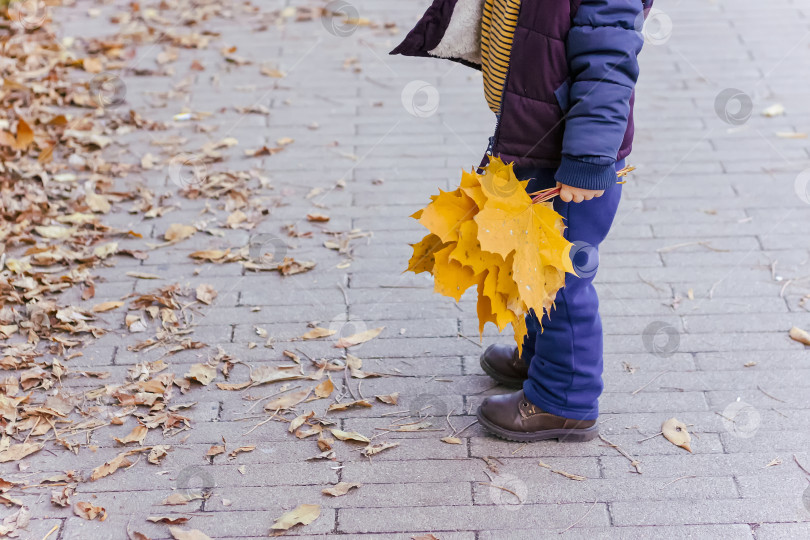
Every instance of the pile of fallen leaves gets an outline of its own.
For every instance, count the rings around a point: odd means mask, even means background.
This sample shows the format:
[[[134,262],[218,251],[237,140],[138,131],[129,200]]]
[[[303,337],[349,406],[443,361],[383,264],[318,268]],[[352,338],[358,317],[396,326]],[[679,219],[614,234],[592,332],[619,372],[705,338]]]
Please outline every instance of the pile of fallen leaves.
[[[71,471],[24,481],[0,479],[0,504],[19,509],[0,523],[0,536],[18,536],[28,523],[30,511],[16,495],[31,487],[51,490],[51,503],[90,521],[108,518],[103,506],[77,500],[76,487],[136,466],[158,466],[173,449],[170,443],[143,446],[149,433],[155,430],[169,438],[193,427],[185,411],[196,404],[181,398],[196,388],[213,386],[222,391],[244,391],[248,401],[253,387],[279,383],[276,399],[262,403],[265,421],[289,423],[291,437],[316,440],[315,459],[336,460],[335,439],[361,445],[366,457],[398,445],[376,442],[361,434],[337,429],[337,421],[325,417],[348,409],[397,404],[397,393],[367,399],[347,381],[385,375],[362,370],[362,360],[349,354],[348,361],[312,360],[316,370],[307,372],[296,353],[284,351],[288,364],[250,366],[245,378],[238,367],[246,364],[219,349],[205,353],[207,344],[194,337],[196,314],[216,300],[217,290],[204,284],[192,289],[177,283],[94,303],[98,270],[113,266],[120,256],[146,260],[152,250],[173,247],[201,233],[222,238],[228,230],[240,229],[252,233],[289,192],[271,198],[264,193],[274,187],[259,167],[236,171],[225,168],[225,151],[239,145],[233,136],[212,140],[189,150],[186,136],[165,132],[183,128],[207,135],[217,127],[202,123],[214,113],[183,109],[168,122],[155,121],[129,107],[121,75],[141,77],[173,75],[180,49],[209,49],[219,37],[215,31],[202,28],[202,23],[241,16],[262,31],[288,20],[309,21],[332,14],[323,8],[292,8],[266,13],[246,1],[232,6],[211,0],[181,0],[149,6],[134,2],[116,10],[109,20],[117,32],[103,38],[58,38],[51,21],[51,10],[60,0],[0,3],[0,75],[0,318],[0,463],[31,473],[28,458],[57,449],[74,453],[87,452],[93,432],[112,426],[134,425],[113,436],[121,451],[111,460],[92,464],[89,472]],[[291,225],[274,234],[251,234],[250,245],[194,251],[187,255],[200,263],[239,263],[248,271],[274,271],[289,276],[313,269],[315,262],[298,261],[286,252],[295,248],[279,238],[310,238],[314,234]],[[147,336],[125,348],[138,354],[161,348],[163,357],[131,366],[124,380],[110,380],[110,372],[73,368],[70,362],[83,356],[82,348],[109,331]],[[205,200],[204,208],[193,224],[174,223],[160,233],[162,242],[151,244],[134,231],[115,228],[104,222],[112,213],[127,212],[144,220],[163,217],[183,206],[175,195],[187,201]],[[352,241],[370,236],[366,231],[323,231],[325,248],[341,255],[340,269],[351,264]],[[197,59],[190,64],[191,75],[164,92],[150,92],[155,108],[190,94],[194,73],[207,70]],[[319,505],[302,505],[269,525],[274,532],[313,521],[320,513]],[[182,376],[171,372],[170,354],[197,349],[205,360],[190,366]],[[140,131],[158,149],[135,157],[119,140]],[[174,538],[208,538],[202,533],[173,527],[189,520],[186,516],[149,518],[168,525]],[[345,350],[378,336],[382,327],[335,338],[335,346]],[[273,146],[243,150],[244,158],[273,156],[295,142],[285,136]],[[139,44],[152,44],[161,49],[152,68],[132,60]],[[170,192],[157,193],[137,179],[139,174],[166,174]],[[225,67],[251,65],[234,47],[224,46],[219,59]],[[254,446],[226,447],[225,441],[206,452],[207,459],[226,453],[230,460]],[[211,494],[175,493],[160,504],[179,506]],[[313,200],[316,209],[305,216],[307,222],[320,225],[330,221],[324,206]],[[324,495],[339,496],[360,485],[343,483],[325,488]],[[336,331],[316,327],[299,339],[329,339]],[[282,78],[286,75],[267,64],[255,69],[258,77]],[[318,399],[324,404],[324,415],[296,410]],[[144,281],[161,277],[147,272],[129,271],[121,275]],[[70,379],[99,380],[96,386],[71,388]],[[236,109],[239,114],[270,114],[265,106]],[[131,239],[141,240],[142,249],[120,247]],[[334,384],[331,372],[345,375],[344,384]],[[305,197],[313,199],[326,191],[314,187]],[[100,17],[101,8],[88,9],[88,16]],[[343,189],[346,183],[339,179],[333,189]]]
[[[558,290],[564,286],[566,272],[575,273],[569,254],[572,244],[564,238],[562,217],[554,210],[551,202],[534,202],[526,190],[527,181],[517,180],[511,164],[506,164],[494,156],[480,174],[474,171],[463,173],[461,184],[456,190],[432,196],[432,202],[412,216],[430,231],[421,242],[412,245],[414,252],[407,269],[416,273],[429,272],[434,276],[435,291],[458,301],[467,289],[476,285],[478,294],[477,310],[481,334],[486,322],[492,322],[502,331],[509,323],[514,326],[516,343],[521,349],[526,331],[525,315],[534,310],[542,320],[542,314],[550,312]]]

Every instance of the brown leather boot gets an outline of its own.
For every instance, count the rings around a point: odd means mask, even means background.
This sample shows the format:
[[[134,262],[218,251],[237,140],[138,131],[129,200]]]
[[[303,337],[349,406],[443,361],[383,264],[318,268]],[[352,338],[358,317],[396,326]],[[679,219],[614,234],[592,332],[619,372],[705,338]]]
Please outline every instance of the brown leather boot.
[[[494,344],[487,348],[480,358],[480,364],[483,370],[498,383],[511,388],[522,388],[523,383],[528,377],[528,367],[524,361],[519,357],[518,351],[516,346],[512,346],[500,344]]]
[[[486,398],[478,409],[477,416],[481,425],[500,438],[513,441],[526,442],[555,439],[561,442],[584,442],[598,437],[598,427],[595,420],[573,420],[542,411],[525,397],[523,390],[515,392]]]

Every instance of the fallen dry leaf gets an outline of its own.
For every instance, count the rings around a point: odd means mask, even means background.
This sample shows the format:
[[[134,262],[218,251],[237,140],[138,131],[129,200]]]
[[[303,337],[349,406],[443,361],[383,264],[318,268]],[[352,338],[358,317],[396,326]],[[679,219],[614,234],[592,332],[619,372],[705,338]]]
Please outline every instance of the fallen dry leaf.
[[[351,354],[347,354],[346,363],[350,371],[352,377],[355,378],[362,379],[382,376],[382,374],[373,372],[362,371],[362,359]]]
[[[231,451],[229,454],[228,459],[232,459],[236,458],[239,453],[247,452],[251,452],[256,449],[256,445],[250,445],[246,446],[242,446]]]
[[[26,529],[30,521],[30,509],[26,506],[21,506],[21,508],[16,512],[3,518],[2,523],[0,526],[0,536],[17,537],[19,533],[18,529]]]
[[[316,455],[305,459],[310,460],[319,460],[323,459],[328,460],[336,460],[336,454],[332,449],[327,449]]]
[[[179,224],[171,224],[164,234],[164,238],[166,241],[174,243],[179,242],[188,238],[195,234],[197,230],[194,226]]]
[[[147,517],[147,521],[158,523],[163,523],[171,525],[177,525],[186,523],[190,518],[184,516],[174,515],[168,515],[164,516],[151,516]]]
[[[278,78],[282,78],[286,76],[284,72],[266,65],[263,65],[260,70],[261,74],[269,77]]]
[[[322,382],[315,387],[314,392],[317,397],[321,398],[325,398],[329,396],[334,391],[335,387],[331,377],[327,377],[327,379]]]
[[[34,443],[23,443],[19,444],[10,445],[6,450],[0,452],[0,463],[19,460],[42,449],[42,445]]]
[[[173,493],[164,499],[161,503],[162,505],[175,506],[184,505],[191,501],[206,498],[201,490],[185,490]]]
[[[158,465],[164,456],[165,457],[168,453],[170,446],[168,445],[154,445],[150,451],[147,458],[147,461],[152,464]]]
[[[64,507],[69,506],[71,502],[70,498],[74,493],[76,489],[72,485],[68,485],[63,487],[59,489],[52,490],[51,495],[51,503],[57,506]]]
[[[337,330],[333,330],[325,328],[320,327],[316,327],[302,335],[299,339],[306,340],[319,339],[319,338],[331,336],[337,333]]]
[[[327,215],[318,213],[311,213],[307,214],[307,220],[311,222],[328,222],[330,218]]]
[[[348,493],[351,489],[355,488],[359,488],[362,484],[358,483],[341,482],[329,488],[324,488],[322,491],[323,494],[329,495],[335,497],[342,496]]]
[[[281,396],[267,402],[263,408],[267,411],[275,411],[284,409],[288,409],[304,401],[309,395],[312,389],[308,388]]]
[[[251,382],[257,385],[281,381],[301,379],[304,378],[300,366],[280,366],[262,365],[251,370],[250,377]]]
[[[250,380],[242,383],[216,383],[216,385],[219,389],[229,391],[238,391],[247,388],[253,384]]]
[[[304,414],[298,416],[289,423],[288,432],[292,433],[296,431],[300,427],[306,423],[306,421],[314,417],[315,413],[313,410],[308,413]]]
[[[172,526],[169,530],[175,540],[212,540],[211,538],[199,530],[195,529],[186,530],[181,528]]]
[[[385,327],[380,327],[371,329],[346,337],[341,337],[335,345],[338,348],[347,348],[367,342],[379,335]]]
[[[429,421],[422,421],[409,424],[405,424],[397,427],[397,429],[390,430],[397,432],[414,432],[432,428],[432,423]]]
[[[124,452],[120,453],[113,459],[93,469],[90,478],[91,482],[114,473],[120,468],[132,465],[132,462],[127,459],[128,456],[151,449],[148,447],[143,447],[141,448],[137,448]]]
[[[440,439],[441,441],[446,443],[449,444],[455,444],[459,445],[462,444],[462,440],[460,438],[449,436]]]
[[[224,444],[222,445],[212,445],[206,453],[206,456],[211,457],[224,453],[226,450],[226,448]]]
[[[78,516],[86,520],[93,520],[97,518],[101,521],[105,520],[107,516],[105,509],[99,506],[94,506],[87,502],[77,502],[74,506],[74,513]]]
[[[662,432],[665,438],[675,445],[683,448],[691,453],[692,451],[690,446],[691,438],[690,434],[688,433],[686,424],[674,418],[670,418],[662,424]]]
[[[370,443],[370,439],[356,432],[349,432],[332,428],[334,429],[330,429],[333,436],[343,441],[354,441],[361,442]]]
[[[383,403],[393,405],[397,405],[398,401],[399,393],[395,392],[387,395],[377,395],[374,397]]]
[[[216,378],[216,368],[208,364],[200,363],[191,365],[189,372],[184,375],[185,378],[196,381],[205,386],[209,384]]]
[[[363,455],[369,457],[377,454],[388,449],[393,448],[399,446],[399,443],[387,443],[382,443],[370,444],[363,449],[362,452]]]
[[[211,284],[200,284],[196,289],[196,298],[201,302],[209,306],[218,295],[218,293]]]
[[[137,442],[138,444],[142,444],[146,437],[148,432],[148,428],[141,424],[139,424],[133,428],[133,429],[128,435],[123,438],[113,438],[121,444],[127,444],[133,442]]]
[[[319,505],[307,504],[301,504],[294,509],[280,516],[270,528],[274,530],[287,530],[294,526],[299,524],[306,525],[316,520],[320,515],[321,508]]]
[[[792,327],[789,332],[789,337],[794,340],[805,345],[810,346],[810,333],[804,330],[797,327]]]
[[[106,312],[115,309],[124,305],[124,302],[120,301],[110,301],[108,302],[104,302],[93,306],[92,311],[97,313]]]
[[[343,411],[351,408],[358,407],[362,407],[369,408],[373,405],[366,399],[361,399],[353,401],[342,403],[334,403],[329,406],[327,410],[330,411]]]
[[[774,117],[786,114],[785,113],[785,109],[782,104],[776,103],[762,110],[762,115],[766,117]]]

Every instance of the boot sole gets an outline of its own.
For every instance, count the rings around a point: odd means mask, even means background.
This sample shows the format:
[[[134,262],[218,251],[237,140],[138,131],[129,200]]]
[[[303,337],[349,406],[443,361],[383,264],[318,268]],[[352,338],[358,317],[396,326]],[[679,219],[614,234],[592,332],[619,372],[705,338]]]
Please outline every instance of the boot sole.
[[[588,428],[574,429],[552,429],[535,432],[517,432],[505,429],[492,423],[481,412],[480,407],[477,413],[477,417],[480,424],[494,435],[502,439],[515,442],[534,442],[546,440],[556,439],[560,442],[586,442],[595,439],[599,434],[598,424]]]
[[[519,389],[523,388],[523,384],[526,379],[524,378],[517,378],[505,376],[497,371],[486,362],[483,353],[480,358],[480,363],[481,367],[485,373],[498,383],[508,388]]]

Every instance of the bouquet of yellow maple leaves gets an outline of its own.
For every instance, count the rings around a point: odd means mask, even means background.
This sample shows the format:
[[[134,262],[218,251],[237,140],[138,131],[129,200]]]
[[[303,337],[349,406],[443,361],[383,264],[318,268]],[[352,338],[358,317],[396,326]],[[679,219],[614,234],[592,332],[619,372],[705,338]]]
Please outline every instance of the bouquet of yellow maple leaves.
[[[528,180],[522,181],[515,176],[512,163],[506,164],[497,157],[492,157],[481,172],[463,172],[460,186],[455,190],[431,196],[432,202],[412,216],[430,231],[419,243],[412,244],[413,252],[407,270],[416,273],[428,272],[434,277],[435,291],[458,301],[467,289],[477,285],[478,298],[477,307],[480,334],[487,322],[493,322],[501,331],[509,324],[513,325],[516,342],[520,351],[527,332],[525,317],[532,309],[539,319],[551,310],[558,290],[564,286],[566,272],[575,273],[570,256],[572,244],[563,237],[563,220],[548,200],[556,194],[556,189],[529,194],[525,191]]]

